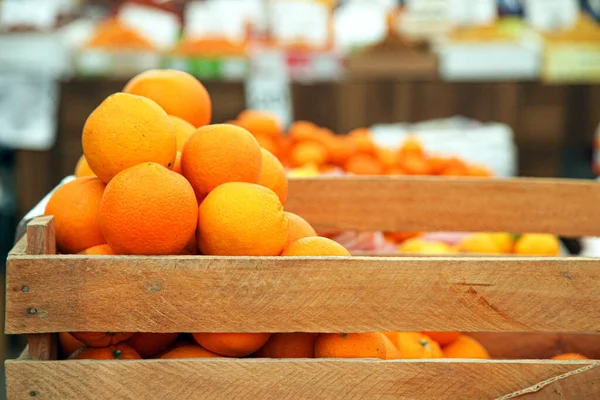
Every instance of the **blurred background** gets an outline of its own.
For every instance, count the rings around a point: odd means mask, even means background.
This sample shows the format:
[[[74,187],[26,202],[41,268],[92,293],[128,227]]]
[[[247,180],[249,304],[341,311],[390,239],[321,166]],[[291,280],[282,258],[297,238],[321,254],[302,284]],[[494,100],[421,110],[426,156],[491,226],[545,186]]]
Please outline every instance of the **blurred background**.
[[[74,0],[0,0],[0,261],[12,246],[17,222],[66,176],[71,175],[82,152],[79,136],[88,114],[109,94],[119,91],[131,76],[151,68],[182,69],[200,78],[209,91],[213,102],[213,123],[234,120],[243,109],[267,110],[277,115],[285,127],[297,120],[308,120],[340,136],[361,127],[369,128],[378,146],[396,148],[410,134],[415,134],[428,152],[448,154],[486,167],[496,176],[514,176],[594,178],[594,138],[600,131],[600,0],[207,0],[203,1],[163,0],[110,1]],[[21,349],[2,335],[0,345],[3,359]]]

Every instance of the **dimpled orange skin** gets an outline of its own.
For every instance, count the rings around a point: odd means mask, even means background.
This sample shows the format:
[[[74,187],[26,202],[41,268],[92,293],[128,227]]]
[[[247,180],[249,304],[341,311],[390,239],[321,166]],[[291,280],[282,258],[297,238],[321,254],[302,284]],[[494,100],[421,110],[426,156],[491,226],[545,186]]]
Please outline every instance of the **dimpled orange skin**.
[[[317,237],[318,235],[314,228],[303,218],[293,213],[285,211],[284,213],[288,219],[289,224],[288,239],[285,247],[287,247],[292,243],[300,239],[307,237]]]
[[[173,349],[166,352],[160,356],[161,359],[194,358],[222,358],[223,356],[216,354],[205,349],[200,346],[191,344],[189,345],[184,345]]]
[[[107,242],[118,254],[143,255],[177,255],[183,250],[196,229],[198,214],[198,208],[193,189],[184,177],[155,163],[144,163],[120,172],[107,186],[102,201],[100,212],[101,229]]]
[[[457,358],[480,359],[489,359],[491,358],[487,350],[475,339],[466,335],[461,335],[451,343],[443,348],[443,356],[446,358]]]
[[[288,190],[288,180],[283,166],[279,160],[271,153],[263,148],[261,149],[262,155],[262,166],[261,173],[258,184],[268,188],[274,191],[280,199],[282,205],[284,205],[287,198]]]
[[[82,155],[79,159],[76,165],[74,175],[78,178],[82,177],[91,176],[93,177],[97,175],[92,171],[87,162],[84,155]]]
[[[207,125],[211,122],[212,108],[211,100],[207,91],[200,81],[186,72],[173,70],[148,70],[131,79],[124,88],[124,92],[143,96],[153,100],[165,110],[167,114],[175,116],[187,121],[195,127]]]
[[[271,335],[270,333],[192,333],[194,339],[204,348],[214,353],[229,357],[242,357],[247,356],[259,350],[269,339]]]
[[[240,182],[230,182],[219,186],[206,197],[199,207],[197,239],[200,253],[206,255],[255,256],[275,256],[280,254],[287,240],[288,230],[288,221],[278,197],[273,191],[260,185]]]
[[[195,132],[196,128],[188,122],[180,118],[173,116],[169,116],[169,118],[173,124],[176,136],[177,150],[179,152],[181,152],[185,144],[191,135]]]
[[[199,202],[212,190],[222,184],[229,182],[239,182],[258,183],[261,174],[262,164],[262,156],[261,149],[256,140],[248,131],[237,126],[224,124],[217,124],[199,128],[188,140],[182,152],[181,165],[183,174],[189,181],[194,189]]]
[[[255,355],[256,357],[269,358],[314,358],[314,352],[315,342],[318,334],[314,333],[303,333],[298,332],[294,333],[274,333],[267,342]]]
[[[97,178],[93,177],[78,178],[59,187],[52,195],[46,207],[44,215],[54,215],[55,233],[57,246],[60,252],[68,254],[74,254],[94,246],[106,243],[101,231],[100,220],[99,216],[102,197],[105,189],[105,184]]]
[[[320,334],[317,339],[315,345],[315,358],[375,358],[386,359],[388,346],[382,333],[376,332],[371,333],[328,333]]]
[[[133,360],[142,358],[135,350],[125,343],[121,343],[107,347],[90,347],[84,348],[81,352],[75,353],[73,359],[77,359],[114,360]]]
[[[283,256],[351,256],[350,252],[340,244],[330,239],[322,237],[305,237],[294,242],[287,246],[281,254]]]
[[[388,337],[398,350],[401,358],[406,359],[437,358],[442,358],[443,356],[439,344],[427,336],[419,332],[385,332],[384,334]]]
[[[103,182],[107,183],[119,172],[143,162],[154,162],[168,168],[172,168],[176,155],[176,137],[174,128],[166,113],[153,101],[143,97],[122,93],[117,93],[108,97],[90,114],[83,128],[82,143],[84,154],[90,167]]]

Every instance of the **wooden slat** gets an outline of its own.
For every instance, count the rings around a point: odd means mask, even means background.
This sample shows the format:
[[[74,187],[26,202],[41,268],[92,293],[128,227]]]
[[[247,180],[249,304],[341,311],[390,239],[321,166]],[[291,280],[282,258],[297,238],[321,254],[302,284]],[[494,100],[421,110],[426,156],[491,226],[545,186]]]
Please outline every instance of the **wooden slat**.
[[[17,255],[26,254],[27,250],[27,235],[25,234],[20,238],[11,250],[10,249],[9,255]]]
[[[504,231],[516,233],[533,232],[543,232],[559,234],[565,236],[600,236],[600,209],[594,206],[600,202],[600,184],[593,181],[548,179],[514,179],[510,180],[465,178],[457,179],[426,177],[325,177],[316,179],[290,179],[289,194],[285,208],[304,217],[318,229],[327,230],[437,231]]]
[[[67,331],[118,331],[193,332],[197,331],[268,332],[306,331],[311,332],[420,331],[598,332],[600,312],[600,260],[580,258],[390,258],[368,257],[331,258],[285,257],[219,257],[53,256],[13,256],[8,259],[6,332],[11,333],[37,333]],[[21,291],[24,284],[30,289],[26,292]]]
[[[293,360],[242,360],[188,359],[184,360],[121,361],[64,361],[52,362],[8,361],[6,365],[8,398],[28,398],[33,392],[38,399],[201,399],[361,399],[365,398],[406,399],[490,399],[512,394],[527,388],[531,394],[526,399],[547,399],[543,389],[558,379],[564,398],[577,399],[600,398],[600,363],[584,362],[520,361],[464,361],[450,360],[428,361],[318,360],[301,359]],[[535,393],[536,384],[541,392]]]
[[[46,216],[44,217],[38,217],[29,222],[27,226],[27,254],[36,255],[56,254],[56,246],[54,220],[52,216]],[[57,358],[57,339],[55,334],[51,333],[42,333],[40,334],[30,334],[28,337],[28,342],[29,358],[33,360],[51,360]],[[38,310],[34,307],[29,307],[25,312],[30,315],[36,315]],[[22,285],[19,289],[22,293],[27,294],[30,288],[26,285]]]
[[[54,220],[53,216],[44,216],[42,217],[38,217],[29,222],[27,226],[27,254],[33,255],[56,254],[56,245],[54,229]]]

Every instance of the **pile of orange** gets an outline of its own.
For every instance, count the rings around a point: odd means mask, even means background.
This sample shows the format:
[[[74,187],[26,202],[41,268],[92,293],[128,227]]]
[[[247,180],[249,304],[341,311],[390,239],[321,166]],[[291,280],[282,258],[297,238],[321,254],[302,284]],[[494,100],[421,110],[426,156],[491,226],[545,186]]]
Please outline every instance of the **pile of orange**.
[[[293,123],[286,133],[283,129],[276,116],[268,112],[245,110],[232,123],[243,127],[253,134],[262,146],[278,157],[284,166],[291,168],[301,168],[310,166],[322,172],[339,169],[351,174],[360,175],[428,175],[478,177],[492,177],[491,171],[483,166],[468,163],[456,157],[448,157],[427,153],[418,139],[413,136],[407,137],[399,149],[393,150],[377,146],[369,130],[364,128],[353,130],[346,135],[336,135],[330,130],[307,121],[298,121]]]
[[[156,70],[143,73],[132,79],[121,92],[109,96],[89,115],[82,132],[83,155],[76,168],[76,179],[58,188],[50,198],[45,214],[54,216],[58,251],[65,254],[110,255],[185,255],[196,254],[226,256],[350,256],[349,252],[340,244],[318,235],[306,220],[284,210],[288,184],[284,166],[279,160],[287,158],[296,165],[317,160],[324,166],[333,161],[346,165],[365,164],[381,158],[367,131],[356,131],[338,143],[350,143],[348,148],[336,148],[332,133],[307,123],[295,123],[287,142],[280,126],[269,114],[253,111],[242,113],[234,124],[211,124],[211,100],[204,86],[191,75],[178,71]],[[484,348],[472,338],[456,333],[381,332],[369,333],[131,333],[76,332],[59,334],[64,358],[121,360],[147,358],[229,357],[305,357],[378,358],[385,359],[453,357],[490,358]],[[400,161],[405,157],[424,156],[415,143],[398,154]]]
[[[443,242],[434,240],[428,240],[421,237],[423,235],[418,234],[398,240],[400,252],[422,254],[472,253],[483,254],[508,254],[536,256],[559,256],[561,248],[559,239],[555,235],[549,234],[543,234],[527,233],[520,235],[515,235],[504,232],[489,233],[485,232],[469,234],[456,245],[452,246]],[[388,235],[391,240],[395,239]]]

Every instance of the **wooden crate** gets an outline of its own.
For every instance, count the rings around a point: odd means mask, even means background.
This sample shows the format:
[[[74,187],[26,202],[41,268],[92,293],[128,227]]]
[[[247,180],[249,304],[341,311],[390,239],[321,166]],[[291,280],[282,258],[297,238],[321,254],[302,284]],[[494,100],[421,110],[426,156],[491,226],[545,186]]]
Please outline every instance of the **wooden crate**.
[[[486,360],[259,359],[197,359],[128,361],[56,360],[56,332],[69,331],[196,332],[359,332],[396,330],[489,332],[477,334],[497,357],[549,357],[559,351],[586,351],[591,357],[600,357],[600,260],[573,257],[557,258],[370,257],[326,258],[169,256],[100,256],[56,255],[52,217],[33,219],[24,238],[19,241],[8,257],[5,331],[10,334],[29,334],[29,346],[19,360],[6,361],[8,398],[73,399],[124,398],[309,399],[377,398],[382,399],[486,399],[490,398],[565,399],[600,399],[600,361]],[[292,179],[287,209],[303,215],[318,228],[332,229],[435,230],[532,232],[550,232],[568,236],[600,235],[600,184],[590,181],[520,179],[508,180],[417,178],[354,178]]]

